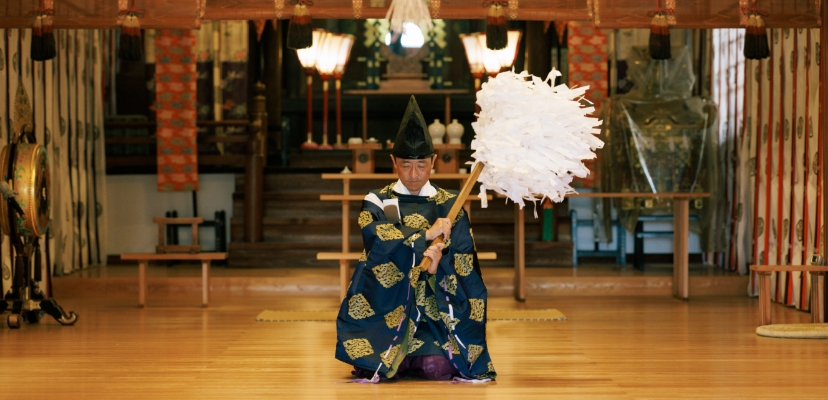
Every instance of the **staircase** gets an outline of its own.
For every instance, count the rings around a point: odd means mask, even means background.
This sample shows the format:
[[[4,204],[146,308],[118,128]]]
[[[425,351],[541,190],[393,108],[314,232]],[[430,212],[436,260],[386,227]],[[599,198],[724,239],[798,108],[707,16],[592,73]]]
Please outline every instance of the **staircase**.
[[[322,180],[320,172],[278,172],[266,172],[264,179],[264,202],[263,241],[258,243],[244,243],[244,174],[236,174],[236,187],[233,196],[233,217],[231,221],[231,242],[229,246],[229,268],[338,268],[337,262],[315,260],[317,252],[341,252],[341,203],[337,201],[319,201],[319,194],[342,194],[342,182],[338,180]],[[514,204],[504,204],[504,199],[493,199],[487,209],[481,209],[478,201],[472,202],[471,220],[478,251],[497,251],[497,260],[483,261],[485,267],[513,267],[514,247]],[[572,266],[572,243],[569,237],[569,218],[559,206],[558,230],[560,242],[541,242],[541,219],[534,219],[533,206],[525,206],[526,266]],[[351,251],[360,251],[363,247],[359,227],[356,223],[361,206],[360,202],[351,202],[350,213],[350,235]],[[387,185],[390,181],[351,181],[351,193],[366,193],[370,190]],[[459,189],[459,182],[447,181],[435,181],[437,185],[449,189]],[[538,215],[542,214],[539,204]]]

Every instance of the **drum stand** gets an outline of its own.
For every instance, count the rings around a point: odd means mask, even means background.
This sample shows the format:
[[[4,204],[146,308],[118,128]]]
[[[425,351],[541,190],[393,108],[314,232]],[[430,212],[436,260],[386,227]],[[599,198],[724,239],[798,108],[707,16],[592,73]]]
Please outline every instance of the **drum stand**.
[[[12,290],[7,293],[4,299],[0,301],[0,312],[11,310],[7,320],[9,328],[18,329],[21,325],[21,319],[29,323],[38,323],[43,316],[47,315],[51,316],[59,323],[63,325],[73,325],[77,320],[78,316],[73,312],[66,313],[54,299],[48,298],[38,285],[42,280],[42,268],[39,244],[39,238],[27,238],[25,245],[20,237],[12,237],[16,252],[15,261],[15,267]],[[34,269],[31,262],[34,261]],[[49,270],[47,275],[51,275]]]

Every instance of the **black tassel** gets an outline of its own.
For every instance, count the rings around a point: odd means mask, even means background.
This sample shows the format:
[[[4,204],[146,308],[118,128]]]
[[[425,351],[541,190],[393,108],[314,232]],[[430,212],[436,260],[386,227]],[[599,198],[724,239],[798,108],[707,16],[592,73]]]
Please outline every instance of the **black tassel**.
[[[652,60],[666,60],[671,58],[671,50],[670,35],[667,18],[661,13],[656,13],[651,23],[649,41],[649,53]]]
[[[32,27],[31,48],[31,58],[36,61],[43,61],[44,59],[43,49],[42,30],[42,23],[43,17],[41,15],[36,16]]]
[[[52,27],[51,17],[45,14],[40,14],[35,17],[32,29],[31,48],[31,58],[35,61],[44,61],[52,59],[56,57],[56,47]]]
[[[311,15],[305,4],[299,2],[295,7],[290,19],[287,36],[287,47],[294,49],[302,49],[311,47],[313,44],[312,34]]]
[[[137,17],[132,12],[125,17],[120,29],[119,54],[120,59],[133,61],[142,60],[143,56],[143,47],[140,24]]]
[[[43,51],[45,56],[47,60],[55,58],[57,54],[56,49],[56,43],[53,30],[53,24],[52,17],[48,14],[43,16],[42,23],[42,29]]]
[[[763,18],[756,13],[752,13],[749,17],[748,23],[746,27],[745,38],[743,52],[746,59],[758,60],[768,58],[770,54],[769,43],[765,25]]]
[[[487,18],[486,33],[486,47],[492,50],[498,50],[506,48],[508,44],[508,31],[505,14],[501,5],[497,3],[490,6]]]

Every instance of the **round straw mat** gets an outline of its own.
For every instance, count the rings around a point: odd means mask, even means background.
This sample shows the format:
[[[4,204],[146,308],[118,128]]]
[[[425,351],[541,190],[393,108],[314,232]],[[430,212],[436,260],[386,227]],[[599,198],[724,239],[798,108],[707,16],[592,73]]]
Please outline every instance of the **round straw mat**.
[[[756,328],[756,333],[761,336],[780,338],[816,339],[828,339],[828,323],[813,323],[809,324],[777,324],[760,326]]]

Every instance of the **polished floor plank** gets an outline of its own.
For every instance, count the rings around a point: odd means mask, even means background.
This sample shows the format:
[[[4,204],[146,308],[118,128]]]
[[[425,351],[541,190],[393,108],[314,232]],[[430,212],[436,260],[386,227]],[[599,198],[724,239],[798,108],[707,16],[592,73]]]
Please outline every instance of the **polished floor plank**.
[[[336,298],[215,295],[208,309],[198,307],[199,300],[184,292],[154,297],[146,309],[136,308],[133,293],[111,293],[104,299],[83,291],[62,294],[58,299],[67,310],[76,310],[81,317],[75,327],[62,327],[49,320],[17,330],[0,327],[0,357],[6,366],[2,375],[3,398],[30,395],[41,398],[287,398],[292,399],[411,398],[472,396],[476,399],[594,398],[823,398],[828,392],[824,374],[828,369],[828,341],[771,339],[756,336],[754,330],[758,321],[757,300],[744,297],[698,297],[686,302],[660,297],[614,297],[536,298],[520,304],[505,296],[490,299],[490,309],[560,309],[568,318],[567,322],[489,321],[488,341],[498,376],[497,382],[479,385],[460,385],[410,380],[375,385],[341,384],[350,378],[350,367],[334,359],[335,325],[329,322],[257,323],[254,318],[263,309],[286,310],[337,309]],[[774,304],[774,322],[809,322],[809,314]]]

